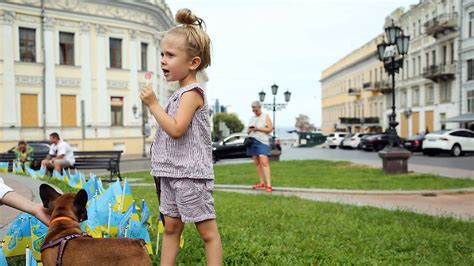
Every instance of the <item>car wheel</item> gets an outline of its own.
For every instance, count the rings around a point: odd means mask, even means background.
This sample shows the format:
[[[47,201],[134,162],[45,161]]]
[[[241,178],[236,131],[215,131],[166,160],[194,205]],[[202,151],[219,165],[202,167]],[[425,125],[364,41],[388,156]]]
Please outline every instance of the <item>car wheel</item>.
[[[336,149],[337,146],[328,146],[332,149]]]
[[[462,155],[462,150],[460,145],[459,144],[455,144],[455,146],[454,144],[451,150],[451,155],[455,157],[458,157]]]
[[[214,164],[218,161],[216,157],[216,156],[213,155],[212,158]]]

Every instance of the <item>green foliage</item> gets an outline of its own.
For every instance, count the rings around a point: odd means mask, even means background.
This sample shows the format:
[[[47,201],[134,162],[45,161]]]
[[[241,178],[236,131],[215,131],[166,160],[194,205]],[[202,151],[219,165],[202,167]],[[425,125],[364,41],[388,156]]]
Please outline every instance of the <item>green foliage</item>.
[[[230,133],[232,133],[241,132],[244,128],[244,124],[243,124],[235,113],[216,113],[218,114],[214,114],[213,118],[214,128],[213,126],[213,131],[217,133],[220,137],[219,130],[219,122],[221,121],[225,122],[226,126],[230,129]]]
[[[271,162],[272,186],[311,188],[350,189],[379,190],[430,190],[455,188],[474,187],[474,180],[466,179],[456,179],[426,174],[418,174],[392,175],[386,174],[379,168],[374,168],[350,163],[343,161],[304,160],[302,161],[287,161]],[[245,164],[219,165],[214,166],[216,184],[224,184],[251,185],[259,181],[254,164],[247,163]],[[153,179],[149,176],[149,172],[140,172],[123,175],[132,178],[144,178],[141,182],[153,182]]]
[[[223,244],[224,265],[245,265],[264,264],[269,265],[368,264],[411,265],[415,264],[436,265],[474,265],[474,227],[472,222],[459,221],[452,218],[439,218],[402,211],[390,211],[369,207],[360,207],[331,203],[314,202],[293,197],[274,196],[265,194],[254,195],[220,192],[214,192],[218,224]],[[184,233],[185,243],[177,258],[177,263],[187,265],[205,264],[205,255],[204,246],[193,224],[186,224]],[[157,221],[158,205],[154,188],[146,187],[132,187],[135,200],[146,199],[150,206],[153,220]],[[152,243],[156,243],[156,227],[151,227]],[[153,257],[154,264],[159,264],[159,254]]]

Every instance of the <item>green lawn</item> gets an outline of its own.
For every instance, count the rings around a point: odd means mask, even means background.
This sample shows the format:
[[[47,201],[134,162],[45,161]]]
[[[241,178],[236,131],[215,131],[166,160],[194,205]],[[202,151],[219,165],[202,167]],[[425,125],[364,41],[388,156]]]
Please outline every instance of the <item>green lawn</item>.
[[[474,222],[460,221],[450,218],[439,218],[402,211],[391,211],[368,207],[358,207],[340,204],[315,202],[296,198],[263,194],[255,195],[221,192],[214,192],[219,226],[223,243],[225,264],[247,265],[251,264],[302,265],[321,264],[325,265],[342,264],[400,264],[411,265],[415,264],[436,265],[474,265]],[[185,245],[177,259],[179,264],[191,265],[204,264],[205,258],[203,245],[193,225],[189,223],[185,228]],[[151,187],[131,187],[136,200],[146,199],[152,212],[152,219],[156,221],[158,209],[155,190]],[[66,191],[75,191],[54,179],[52,183]],[[156,241],[156,228],[152,227],[150,231],[153,243]],[[153,256],[154,263],[159,264],[159,256]]]
[[[287,161],[271,162],[272,180],[272,186],[291,187],[312,188],[351,189],[380,190],[429,190],[457,188],[474,187],[474,180],[464,179],[455,179],[426,174],[387,175],[381,169],[373,168],[366,166],[358,165],[343,161],[334,161],[308,160],[306,161]],[[245,164],[219,165],[214,166],[216,184],[251,185],[259,181],[254,165],[249,163]],[[123,176],[130,178],[143,178],[142,182],[153,182],[151,177],[148,172],[144,172],[123,174]]]
[[[367,207],[356,207],[340,204],[315,202],[291,197],[264,195],[246,195],[234,193],[216,192],[215,198],[218,221],[223,243],[225,264],[247,265],[252,264],[284,265],[337,264],[392,264],[461,265],[474,265],[474,223],[458,221],[451,218],[438,218],[401,211],[390,211]],[[185,229],[185,245],[177,258],[178,262],[187,265],[203,264],[205,258],[203,245],[193,225],[189,223]],[[158,207],[154,188],[132,188],[134,195],[141,195],[135,200],[147,199],[153,214],[152,218],[156,220]],[[154,240],[156,232],[153,227],[152,234]],[[158,257],[154,257],[154,262],[158,263]]]

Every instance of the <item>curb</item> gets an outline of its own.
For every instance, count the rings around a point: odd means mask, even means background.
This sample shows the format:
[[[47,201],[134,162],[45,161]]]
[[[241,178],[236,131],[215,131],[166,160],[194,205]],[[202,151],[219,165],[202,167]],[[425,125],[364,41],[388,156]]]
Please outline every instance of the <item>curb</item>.
[[[366,190],[356,190],[334,189],[305,188],[279,187],[273,187],[273,191],[280,192],[302,193],[323,194],[357,195],[414,195],[431,196],[439,194],[451,194],[474,193],[474,187],[470,188],[451,189],[435,190]],[[214,187],[217,190],[226,190],[249,191],[256,191],[251,186],[239,185],[227,185],[215,184]],[[156,186],[152,183],[131,183],[130,185],[134,187],[153,187]]]

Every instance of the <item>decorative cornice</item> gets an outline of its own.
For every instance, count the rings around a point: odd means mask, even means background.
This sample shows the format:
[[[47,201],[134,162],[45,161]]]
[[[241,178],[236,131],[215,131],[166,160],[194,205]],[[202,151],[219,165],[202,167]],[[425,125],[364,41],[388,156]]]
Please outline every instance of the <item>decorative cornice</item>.
[[[129,31],[130,39],[132,40],[136,40],[136,39],[138,35],[138,31],[134,29],[132,29]]]
[[[85,35],[89,34],[90,30],[90,23],[82,22],[80,22],[80,32],[81,34],[85,34]]]
[[[107,87],[113,89],[128,89],[128,82],[126,81],[108,80],[107,83]]]
[[[97,35],[101,36],[105,36],[105,35],[107,31],[107,27],[104,25],[97,24],[96,27],[96,29]]]
[[[44,17],[43,22],[44,30],[47,31],[53,31],[56,23],[55,19],[51,17]]]
[[[56,85],[59,87],[80,87],[80,79],[61,78],[60,78],[57,78],[56,81]]]
[[[12,25],[15,17],[15,12],[10,11],[6,10],[4,10],[2,16],[2,24],[7,25]]]
[[[16,83],[17,84],[37,85],[42,85],[43,81],[43,79],[42,77],[34,76],[16,75],[15,77]]]

